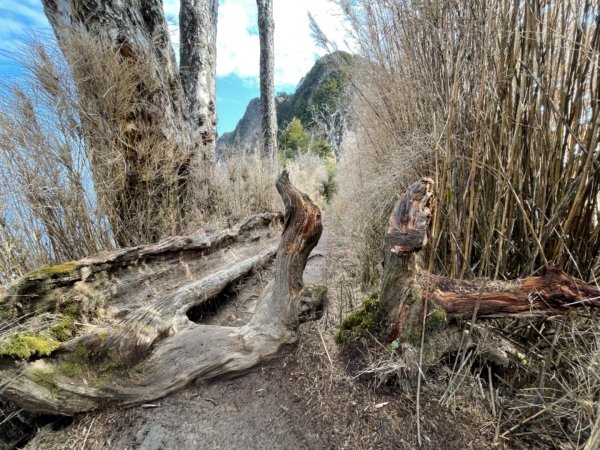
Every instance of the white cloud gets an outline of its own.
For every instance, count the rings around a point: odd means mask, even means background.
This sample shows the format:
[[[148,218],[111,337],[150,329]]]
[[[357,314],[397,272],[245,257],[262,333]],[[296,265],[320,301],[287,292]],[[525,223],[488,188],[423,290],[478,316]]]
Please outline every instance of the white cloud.
[[[306,0],[302,1],[274,0],[275,42],[275,85],[286,84],[297,84],[301,78],[312,66],[317,56],[322,56],[326,51],[317,47],[310,34],[308,12],[310,12],[328,37],[341,45],[344,32],[338,16],[339,10],[337,6],[329,2],[321,0]]]
[[[317,48],[310,35],[308,12],[310,11],[328,37],[342,47],[345,33],[339,17],[340,11],[336,4],[322,0],[306,0],[302,1],[274,0],[275,42],[275,86],[295,86],[312,66],[316,57],[325,54],[324,50]],[[235,75],[243,79],[249,78],[257,79],[259,75],[259,38],[257,34],[257,13],[255,0],[221,0],[219,6],[217,49],[217,76]],[[178,22],[179,0],[164,0],[165,13],[170,22],[171,38],[176,48],[178,44]]]
[[[256,4],[254,0],[225,0],[219,4],[219,14],[217,26],[217,76],[225,76],[233,74],[241,78],[257,77],[259,73],[259,37],[254,32],[257,20],[256,9]]]
[[[325,51],[317,48],[310,35],[308,11],[312,13],[323,30],[332,40],[341,44],[344,37],[344,31],[339,19],[339,8],[334,4],[325,0],[274,0],[275,42],[275,83],[277,87],[296,85],[313,64],[317,55],[322,55]],[[259,38],[257,32],[256,0],[219,0],[219,11],[217,45],[217,76],[235,75],[249,83],[256,84],[259,74]],[[4,42],[0,46],[5,50],[12,48],[28,30],[37,31],[48,31],[49,27],[39,0],[24,0],[14,1],[8,6],[4,0],[0,0],[0,40]],[[165,14],[168,20],[172,43],[177,51],[179,42],[178,22],[179,18],[179,0],[163,0]]]

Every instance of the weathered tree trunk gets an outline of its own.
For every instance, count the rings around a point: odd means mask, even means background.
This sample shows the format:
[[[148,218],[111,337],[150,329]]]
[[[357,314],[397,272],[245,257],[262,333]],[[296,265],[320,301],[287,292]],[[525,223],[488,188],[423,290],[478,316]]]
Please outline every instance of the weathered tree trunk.
[[[419,321],[418,312],[420,305],[420,296],[417,291],[418,286],[415,280],[417,273],[415,255],[427,242],[427,227],[431,212],[429,208],[433,195],[433,181],[429,178],[424,178],[409,187],[401,196],[395,205],[390,218],[383,245],[384,269],[381,285],[381,296],[379,306],[379,315],[384,322],[385,333],[389,341],[399,338],[405,341],[408,333],[412,332],[412,325]]]
[[[424,178],[409,187],[402,195],[394,207],[383,242],[384,268],[377,316],[383,322],[382,337],[387,343],[395,340],[416,345],[420,344],[423,326],[425,326],[427,351],[426,356],[432,360],[454,347],[459,342],[457,328],[452,326],[452,318],[471,319],[475,316],[480,319],[511,317],[530,317],[563,314],[583,306],[600,307],[600,288],[569,276],[556,267],[549,267],[544,275],[515,281],[463,280],[434,276],[417,270],[414,254],[427,244],[427,227],[430,215],[429,204],[433,194],[433,180]]]
[[[0,313],[13,318],[8,338],[6,332],[0,334],[0,374],[2,396],[29,410],[68,415],[113,404],[132,405],[162,397],[197,380],[240,373],[276,355],[282,346],[295,342],[299,323],[320,317],[325,295],[324,287],[303,286],[302,275],[310,252],[318,242],[322,229],[320,211],[308,197],[293,187],[285,170],[277,181],[277,188],[283,199],[286,209],[281,240],[277,248],[272,232],[279,216],[267,214],[255,217],[235,229],[205,238],[181,237],[170,238],[153,245],[120,250],[32,273],[5,289],[0,298]],[[262,291],[252,319],[241,327],[198,325],[187,318],[190,310],[216,297],[229,285],[270,260],[276,252],[274,281]],[[50,332],[57,333],[56,315],[63,320],[69,311],[80,321],[87,315],[96,317],[93,321],[73,326],[72,330],[77,336],[46,352],[41,345],[28,363],[7,357],[6,351],[17,351],[6,339],[16,344],[25,337],[24,327],[34,331],[37,339],[48,339]],[[44,327],[36,327],[28,320],[45,319]]]
[[[260,94],[261,116],[261,131],[263,151],[263,155],[268,157],[276,153],[277,146],[277,124],[275,104],[274,83],[274,43],[273,38],[274,32],[273,9],[273,4],[272,0],[257,0],[259,36],[260,42]]]
[[[180,32],[180,69],[182,84],[189,108],[194,142],[200,144],[202,158],[206,160],[214,160],[216,138],[215,133],[217,121],[215,100],[216,96],[216,40],[217,34],[218,0],[181,0],[179,22]]]
[[[205,2],[211,9],[185,2],[182,9],[182,54],[184,85],[181,80],[170,40],[161,0],[145,0],[134,2],[111,0],[43,0],[44,9],[63,53],[70,66],[77,92],[81,125],[77,130],[83,133],[99,203],[109,220],[117,242],[122,247],[143,242],[153,242],[165,235],[180,233],[184,224],[185,213],[190,201],[192,167],[205,151],[207,158],[214,145],[214,62],[201,58],[214,58],[216,24],[210,23],[216,11],[216,2]]]

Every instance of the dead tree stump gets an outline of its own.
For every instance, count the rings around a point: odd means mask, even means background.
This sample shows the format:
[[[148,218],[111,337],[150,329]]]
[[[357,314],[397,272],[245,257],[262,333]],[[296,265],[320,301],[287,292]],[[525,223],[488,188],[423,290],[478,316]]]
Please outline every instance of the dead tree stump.
[[[395,342],[419,347],[424,325],[425,329],[424,357],[426,364],[435,362],[444,354],[457,348],[460,341],[460,331],[456,324],[456,320],[486,319],[512,317],[526,318],[567,313],[581,307],[600,307],[600,288],[565,274],[559,267],[548,267],[543,275],[514,281],[462,280],[435,276],[416,269],[415,254],[427,244],[427,228],[431,212],[431,201],[433,197],[433,180],[424,178],[408,187],[398,200],[389,219],[389,225],[383,240],[383,270],[380,298],[375,311],[377,326],[376,332],[383,343]]]

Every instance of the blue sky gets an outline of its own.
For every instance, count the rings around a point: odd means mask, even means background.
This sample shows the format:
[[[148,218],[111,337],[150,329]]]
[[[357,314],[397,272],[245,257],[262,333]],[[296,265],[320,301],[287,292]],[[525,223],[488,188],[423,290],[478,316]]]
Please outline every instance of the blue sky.
[[[256,0],[220,0],[217,45],[217,98],[218,132],[231,131],[243,114],[249,100],[259,95],[259,41],[256,23]],[[274,0],[275,42],[275,75],[276,91],[292,92],[301,78],[324,51],[316,47],[310,36],[307,12],[311,12],[328,36],[338,43],[343,43],[345,33],[339,19],[339,10],[334,4],[324,0]],[[52,32],[43,12],[41,0],[0,0],[0,78],[5,80],[18,79],[19,69],[9,55],[34,34],[48,35]],[[178,22],[179,0],[163,0],[165,13],[170,26],[172,42],[176,50],[178,46]]]

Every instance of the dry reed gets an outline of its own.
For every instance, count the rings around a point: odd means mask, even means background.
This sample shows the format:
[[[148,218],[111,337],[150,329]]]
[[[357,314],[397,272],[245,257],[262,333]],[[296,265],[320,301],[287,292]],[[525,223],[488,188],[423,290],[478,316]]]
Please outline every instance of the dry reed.
[[[358,97],[354,105],[356,139],[347,143],[338,173],[339,194],[334,203],[336,230],[345,250],[340,262],[353,282],[366,288],[378,284],[381,241],[391,207],[405,187],[423,174],[435,178],[438,193],[429,250],[433,254],[434,272],[459,277],[516,278],[538,273],[546,266],[557,263],[574,276],[593,282],[600,276],[600,25],[596,2],[585,0],[548,1],[384,0],[338,1],[363,60],[352,78]],[[504,401],[486,400],[500,439],[522,440],[545,433],[545,445],[598,446],[598,407],[600,381],[595,375],[598,317],[592,316],[580,319],[549,320],[540,323],[504,322],[493,326],[521,343],[523,356],[530,364],[518,363],[506,371],[519,382],[504,388]],[[465,364],[452,374],[464,396],[464,380],[478,380],[479,385],[495,390],[504,380],[500,373],[483,371],[483,379],[471,374],[481,358],[477,341],[471,341]],[[373,369],[402,369],[402,361],[374,359]]]
[[[340,190],[367,209],[375,203],[389,207],[398,192],[417,175],[434,176],[439,193],[433,229],[436,270],[454,276],[518,277],[534,273],[549,263],[561,264],[571,273],[588,280],[596,277],[600,250],[599,203],[600,177],[599,120],[600,30],[592,1],[464,1],[444,2],[436,1],[383,0],[374,2],[340,2],[364,60],[354,79],[360,97],[356,107],[361,146],[352,150],[360,160],[367,158],[368,167],[349,172],[347,185],[355,189],[344,190],[344,171],[340,171]],[[369,215],[370,224],[382,232],[384,221]]]

